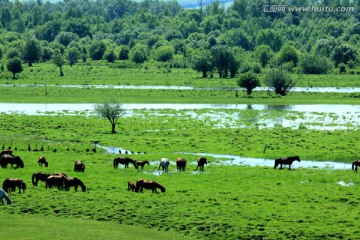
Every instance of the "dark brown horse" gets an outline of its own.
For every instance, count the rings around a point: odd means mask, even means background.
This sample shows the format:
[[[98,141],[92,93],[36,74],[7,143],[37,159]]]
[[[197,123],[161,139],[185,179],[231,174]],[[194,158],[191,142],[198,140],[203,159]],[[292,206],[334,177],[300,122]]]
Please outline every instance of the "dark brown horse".
[[[356,160],[352,162],[352,170],[356,172],[357,172],[358,165],[359,167],[360,165],[360,160]]]
[[[128,190],[130,190],[135,191],[136,187],[135,183],[131,180],[129,180],[128,183]]]
[[[85,170],[85,165],[81,160],[77,160],[74,165],[74,171],[77,172],[84,172]]]
[[[160,184],[154,181],[150,180],[146,180],[141,178],[137,180],[136,185],[135,192],[139,192],[139,191],[143,193],[143,189],[151,189],[153,193],[156,192],[157,194],[157,190],[156,189],[158,188],[162,191],[160,192],[165,192],[165,187],[164,187]]]
[[[80,186],[81,186],[83,192],[86,192],[86,187],[81,180],[75,177],[75,178],[70,177],[66,177],[65,180],[65,190],[68,191],[69,191],[70,187],[73,186],[75,191],[77,191],[79,185]]]
[[[5,154],[0,157],[0,163],[1,167],[6,168],[9,163],[11,166],[16,165],[16,168],[24,168],[24,164],[20,157],[18,156],[11,155]]]
[[[176,161],[177,170],[180,171],[185,171],[186,165],[186,160],[183,158],[177,158]]]
[[[22,179],[16,178],[6,178],[3,183],[3,187],[2,187],[6,192],[15,191],[16,187],[18,187],[19,191],[20,194],[22,189],[24,193],[26,189],[26,185],[25,183]]]
[[[130,158],[127,157],[123,158],[119,157],[114,159],[114,168],[117,168],[119,163],[120,164],[121,164],[125,166],[125,168],[128,168],[129,167],[129,163],[132,163],[137,170],[138,167],[136,163],[136,161],[135,161]]]
[[[5,149],[1,150],[0,155],[0,156],[8,154],[6,155],[12,155],[13,151],[11,149],[3,150]]]
[[[196,171],[199,167],[200,171],[202,171],[204,170],[204,165],[206,164],[207,166],[207,159],[204,157],[200,157],[197,162],[198,164],[195,170]]]
[[[141,169],[143,169],[145,164],[150,165],[149,162],[150,161],[145,160],[143,161],[136,161],[136,164],[138,168],[140,165]]]
[[[46,180],[46,189],[49,188],[56,187],[60,190],[63,189],[66,177],[62,175],[50,175]]]
[[[300,158],[298,157],[300,156],[290,156],[292,157],[282,158],[275,159],[274,168],[275,170],[279,164],[280,165],[280,169],[282,169],[282,165],[289,165],[289,170],[291,170],[291,165],[294,161],[298,161],[301,162]]]
[[[32,176],[32,182],[33,186],[37,186],[38,185],[38,181],[41,181],[46,182],[46,179],[50,176],[52,175],[50,174],[43,173],[41,172],[36,172],[38,173],[34,173]]]
[[[39,167],[40,165],[41,167],[44,163],[45,167],[48,167],[48,162],[46,160],[45,156],[40,156],[38,160]]]

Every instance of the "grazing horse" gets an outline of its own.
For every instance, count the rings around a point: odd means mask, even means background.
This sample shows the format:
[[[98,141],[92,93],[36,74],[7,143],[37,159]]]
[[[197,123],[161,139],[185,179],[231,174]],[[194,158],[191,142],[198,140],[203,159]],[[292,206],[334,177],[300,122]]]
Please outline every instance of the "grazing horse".
[[[158,169],[159,171],[161,167],[162,169],[162,171],[168,171],[168,167],[170,163],[168,159],[166,158],[162,158],[160,161],[159,167]]]
[[[150,162],[146,160],[144,161],[136,161],[136,164],[138,168],[140,165],[142,171],[142,169],[143,169],[145,164],[150,165],[149,163]]]
[[[4,149],[0,152],[0,156],[8,154],[6,155],[12,155],[13,151],[10,149],[4,150]]]
[[[40,165],[41,167],[44,163],[45,167],[48,167],[48,162],[46,160],[45,156],[40,156],[38,160],[39,167]]]
[[[176,161],[177,170],[180,171],[185,171],[186,165],[186,160],[183,158],[177,158]]]
[[[0,157],[0,163],[1,167],[6,168],[9,163],[11,166],[12,167],[15,163],[16,167],[17,168],[24,168],[24,164],[20,157],[18,156],[11,155],[5,154]]]
[[[6,192],[2,189],[0,189],[0,201],[2,204],[3,206],[4,204],[3,199],[4,199],[6,200],[7,204],[12,204],[12,202],[10,198]]]
[[[120,164],[121,164],[125,166],[125,168],[128,168],[129,167],[129,163],[132,163],[137,170],[138,167],[136,163],[136,161],[135,161],[130,158],[127,157],[123,158],[119,157],[114,159],[114,168],[117,168],[119,163]]]
[[[77,160],[74,165],[74,171],[77,172],[84,172],[85,168],[85,164],[80,160]]]
[[[135,192],[137,192],[139,191],[143,193],[143,189],[151,189],[153,193],[155,192],[157,193],[156,189],[158,188],[162,191],[160,192],[165,192],[165,187],[164,187],[160,184],[154,181],[150,180],[146,180],[141,178],[137,180],[136,185]]]
[[[25,183],[22,179],[16,178],[6,178],[3,183],[3,184],[2,188],[7,192],[15,191],[16,187],[18,187],[19,191],[20,194],[22,189],[24,193],[26,189],[26,185]]]
[[[46,189],[49,188],[56,187],[60,190],[63,189],[64,184],[66,177],[62,175],[50,175],[46,180]]]
[[[199,167],[200,171],[202,171],[204,170],[204,165],[206,164],[207,166],[207,159],[204,157],[200,157],[197,162],[198,164],[195,170],[196,171]]]
[[[86,187],[81,180],[75,177],[76,178],[66,177],[65,180],[65,190],[68,191],[69,191],[70,187],[73,186],[75,190],[76,191],[77,191],[79,184],[81,187],[83,192],[86,192]]]
[[[41,181],[46,182],[46,179],[50,176],[52,175],[50,174],[43,173],[41,172],[36,172],[38,173],[34,173],[32,176],[32,182],[33,186],[37,186],[38,184],[39,179]]]
[[[360,165],[360,160],[356,160],[352,162],[352,170],[356,172],[357,172],[358,165],[359,167]]]
[[[128,183],[128,190],[130,190],[135,191],[136,187],[134,182],[131,180],[129,180]]]
[[[291,156],[293,157],[281,158],[275,159],[275,161],[274,168],[275,170],[280,163],[280,169],[282,169],[282,165],[289,165],[289,170],[291,170],[291,165],[294,161],[298,161],[301,162],[300,158],[298,157],[300,156]]]

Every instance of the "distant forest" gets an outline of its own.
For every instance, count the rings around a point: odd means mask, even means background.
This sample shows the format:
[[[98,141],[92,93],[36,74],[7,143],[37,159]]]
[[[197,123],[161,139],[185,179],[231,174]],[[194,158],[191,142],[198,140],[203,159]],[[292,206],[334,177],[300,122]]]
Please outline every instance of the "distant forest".
[[[251,71],[259,73],[265,69],[279,65],[288,72],[320,74],[339,69],[345,72],[359,67],[360,25],[359,0],[300,0],[278,1],[244,0],[234,0],[229,7],[224,7],[223,1],[215,1],[206,5],[206,1],[197,0],[198,8],[185,9],[175,0],[166,1],[150,0],[139,1],[125,0],[67,0],[59,2],[27,1],[17,1],[0,0],[0,59],[3,71],[12,69],[14,62],[31,65],[36,63],[52,61],[59,66],[92,60],[96,61],[101,60],[116,64],[120,67],[136,67],[141,64],[154,64],[160,66],[183,68],[190,67],[202,73],[203,78],[215,72],[221,77],[233,77],[240,73]]]

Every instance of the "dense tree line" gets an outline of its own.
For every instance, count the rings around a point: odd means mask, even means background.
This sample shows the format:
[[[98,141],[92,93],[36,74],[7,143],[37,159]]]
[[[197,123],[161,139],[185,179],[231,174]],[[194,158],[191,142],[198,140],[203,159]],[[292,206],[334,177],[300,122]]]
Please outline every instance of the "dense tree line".
[[[354,68],[358,66],[358,51],[360,44],[360,13],[358,9],[360,0],[301,0],[278,1],[277,5],[294,6],[303,6],[354,7],[356,11],[344,12],[292,12],[288,10],[272,12],[264,11],[266,4],[261,0],[235,0],[231,6],[226,9],[218,0],[198,9],[183,9],[179,3],[174,0],[167,1],[147,0],[140,2],[129,0],[66,0],[55,3],[38,1],[11,2],[7,0],[0,0],[0,59],[14,75],[22,70],[15,66],[20,62],[27,63],[29,67],[38,62],[53,61],[60,69],[60,75],[64,64],[73,65],[80,61],[95,60],[105,60],[109,62],[126,61],[131,66],[148,61],[166,62],[172,67],[191,67],[200,72],[202,77],[208,77],[218,73],[219,78],[236,76],[236,74],[251,71],[258,73],[267,68],[280,67],[285,71],[318,74],[325,73],[336,67]]]

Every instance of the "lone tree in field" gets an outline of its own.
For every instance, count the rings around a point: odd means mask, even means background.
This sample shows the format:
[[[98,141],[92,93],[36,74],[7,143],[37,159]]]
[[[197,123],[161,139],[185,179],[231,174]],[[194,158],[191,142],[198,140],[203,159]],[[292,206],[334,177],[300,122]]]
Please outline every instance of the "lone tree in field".
[[[299,79],[297,80],[292,80],[292,79],[289,73],[283,72],[281,68],[273,68],[266,73],[264,78],[264,82],[270,89],[274,90],[276,94],[278,94],[282,96],[286,96],[286,95],[296,84]]]
[[[116,124],[119,118],[125,114],[125,109],[122,108],[122,105],[113,101],[107,101],[107,102],[99,104],[95,104],[94,107],[94,111],[101,117],[106,118],[110,121],[112,129],[112,134],[116,133],[115,128],[116,128]]]
[[[22,62],[20,58],[19,57],[15,57],[8,60],[7,65],[7,69],[11,72],[13,73],[13,79],[17,78],[16,77],[16,73],[19,73],[23,71],[22,64]]]
[[[246,73],[241,75],[237,83],[239,87],[244,88],[246,89],[247,95],[251,95],[253,89],[259,86],[261,86],[261,83],[256,74],[252,72],[248,72]]]
[[[52,60],[57,67],[59,67],[60,71],[60,76],[64,76],[64,72],[63,74],[62,68],[65,63],[65,59],[61,52],[58,50],[56,50],[53,55],[52,58]]]

